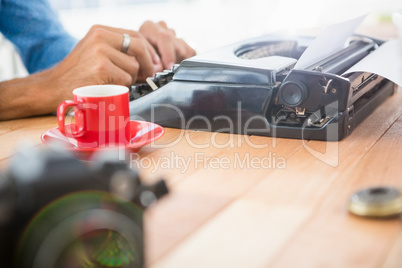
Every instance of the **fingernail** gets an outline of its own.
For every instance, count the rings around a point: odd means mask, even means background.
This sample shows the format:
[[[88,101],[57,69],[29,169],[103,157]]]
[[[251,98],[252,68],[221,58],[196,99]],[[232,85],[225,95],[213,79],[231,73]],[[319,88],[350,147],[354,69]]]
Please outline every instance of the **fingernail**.
[[[174,66],[174,63],[168,63],[167,68],[170,69]]]
[[[155,53],[154,60],[155,65],[156,64],[160,63],[160,57],[156,54]]]

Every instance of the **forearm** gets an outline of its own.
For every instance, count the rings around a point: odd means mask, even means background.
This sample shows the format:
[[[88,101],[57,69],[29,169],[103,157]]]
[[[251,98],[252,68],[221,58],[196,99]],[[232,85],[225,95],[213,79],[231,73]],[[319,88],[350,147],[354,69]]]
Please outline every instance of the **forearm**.
[[[20,78],[7,81],[0,83],[0,120],[7,120],[38,115],[48,114],[56,111],[58,103],[56,98],[57,92],[55,88],[51,94],[52,83],[50,75],[51,69],[25,78]]]

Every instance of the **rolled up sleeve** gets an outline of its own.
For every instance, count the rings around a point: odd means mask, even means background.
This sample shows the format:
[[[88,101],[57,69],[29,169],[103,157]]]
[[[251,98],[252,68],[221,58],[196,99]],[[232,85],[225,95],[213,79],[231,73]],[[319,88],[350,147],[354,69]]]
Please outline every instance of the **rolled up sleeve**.
[[[0,30],[4,36],[10,40],[16,47],[27,69],[31,73],[37,72],[51,67],[58,63],[68,55],[77,43],[77,40],[67,33],[58,18],[56,13],[52,9],[46,0],[0,0]]]

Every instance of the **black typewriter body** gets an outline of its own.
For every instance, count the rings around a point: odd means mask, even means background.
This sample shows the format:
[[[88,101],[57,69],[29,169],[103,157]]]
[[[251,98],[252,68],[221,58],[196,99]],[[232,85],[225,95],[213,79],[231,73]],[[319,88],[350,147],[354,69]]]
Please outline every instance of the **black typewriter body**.
[[[308,37],[289,37],[270,35],[241,42],[184,60],[180,65],[175,65],[172,69],[156,74],[154,78],[147,79],[147,84],[132,85],[130,93],[130,109],[131,119],[140,119],[153,122],[166,127],[238,134],[317,140],[338,141],[349,135],[357,125],[395,91],[395,83],[373,73],[355,73],[344,75],[345,71],[381,45],[382,41],[354,35],[345,48],[304,69],[294,69],[296,62],[314,38]]]

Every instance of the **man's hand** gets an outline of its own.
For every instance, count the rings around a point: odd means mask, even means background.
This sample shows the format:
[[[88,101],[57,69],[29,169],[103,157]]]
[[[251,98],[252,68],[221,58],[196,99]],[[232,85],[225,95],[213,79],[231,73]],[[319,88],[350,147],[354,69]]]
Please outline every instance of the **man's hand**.
[[[146,21],[140,28],[139,32],[149,41],[156,50],[161,58],[162,66],[158,66],[159,68],[158,72],[163,69],[170,69],[172,65],[185,59],[195,55],[195,51],[185,42],[181,39],[177,38],[174,30],[168,28],[165,22],[160,22],[156,24],[150,21]]]
[[[104,26],[93,26],[86,36],[80,41],[74,49],[54,70],[54,78],[60,82],[57,88],[67,86],[71,89],[81,86],[96,84],[116,84],[129,86],[137,81],[143,81],[148,77],[152,77],[156,72],[171,68],[174,63],[178,63],[184,59],[195,55],[195,51],[181,39],[177,38],[173,30],[167,28],[164,22],[155,23],[148,21],[143,24],[138,32]],[[131,36],[130,45],[126,53],[121,52],[124,33]]]
[[[67,99],[72,99],[72,93],[73,89],[83,86],[101,84],[115,84],[129,86],[138,81],[142,81],[165,68],[169,68],[175,63],[194,55],[195,51],[188,46],[183,40],[177,38],[173,30],[168,29],[165,23],[161,22],[157,24],[147,21],[141,27],[140,32],[104,26],[93,26],[84,38],[80,41],[69,55],[55,67],[46,71],[25,78],[12,80],[0,84],[0,120],[47,114],[56,111],[59,103]],[[123,43],[123,34],[130,35],[130,44],[126,53],[121,51]]]
[[[145,78],[154,74],[157,67],[160,63],[159,58],[154,49],[144,37],[139,33],[135,31],[96,25],[92,27],[85,37],[81,40],[73,50],[53,71],[55,78],[72,89],[81,86],[93,84],[118,84],[128,86],[132,84],[139,78]],[[131,36],[130,45],[126,54],[121,51],[123,40],[123,32]]]

